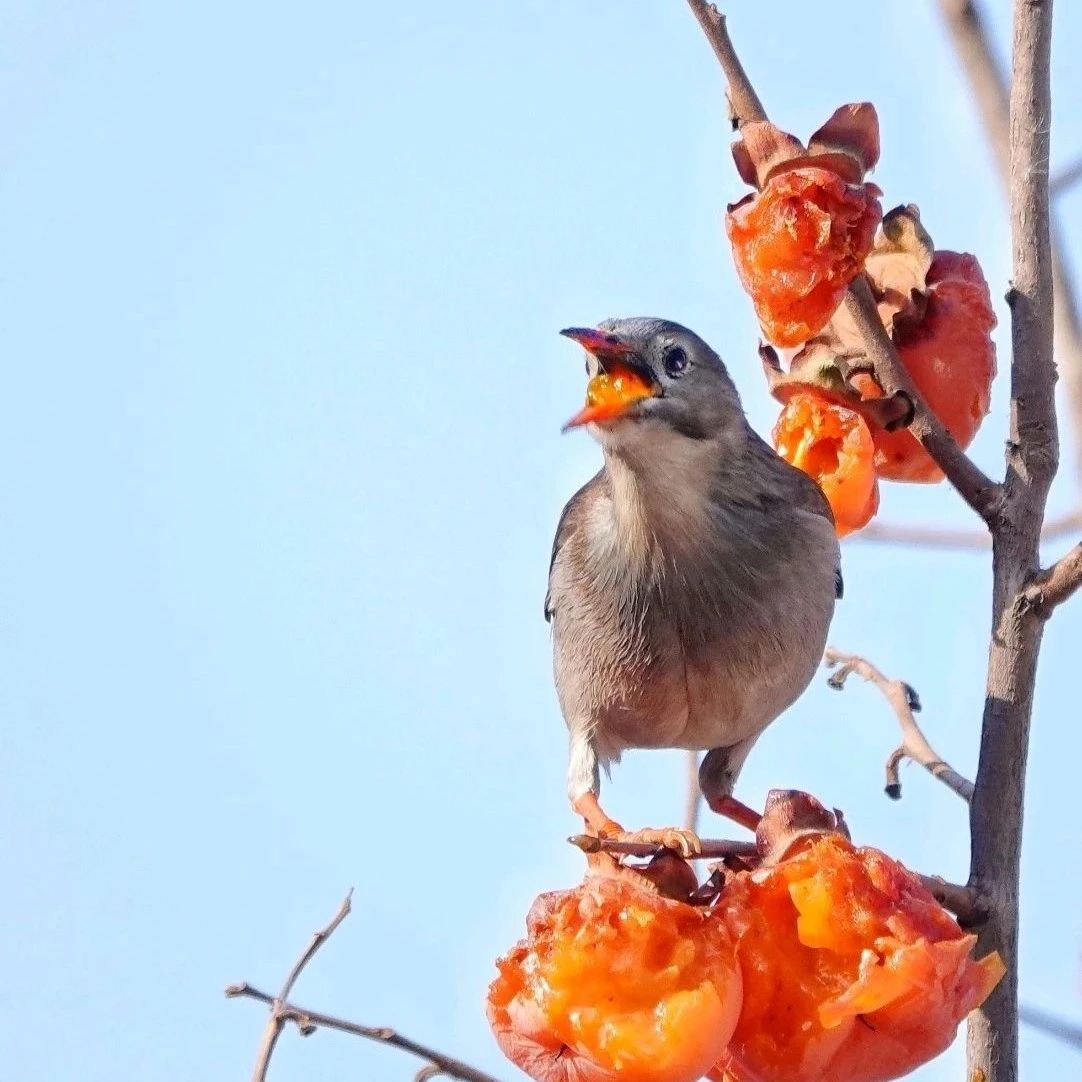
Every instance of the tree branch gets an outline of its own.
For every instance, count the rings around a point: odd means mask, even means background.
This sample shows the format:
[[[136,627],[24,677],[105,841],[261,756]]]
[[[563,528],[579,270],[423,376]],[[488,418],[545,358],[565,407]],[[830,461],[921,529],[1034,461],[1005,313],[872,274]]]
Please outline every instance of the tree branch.
[[[854,673],[876,686],[894,710],[903,735],[902,743],[887,760],[885,792],[892,799],[901,799],[899,768],[901,761],[907,758],[919,764],[966,802],[971,800],[974,786],[940,757],[928,742],[914,716],[914,712],[920,709],[919,699],[911,686],[901,680],[890,680],[866,659],[827,647],[825,662],[828,667],[837,669],[827,682],[836,690],[842,690],[848,677]]]
[[[327,925],[316,932],[289,972],[277,996],[272,996],[255,988],[246,982],[226,986],[225,995],[229,998],[252,998],[264,1003],[270,1008],[270,1015],[262,1037],[252,1077],[253,1082],[264,1082],[275,1047],[287,1023],[295,1023],[302,1036],[308,1036],[318,1027],[334,1029],[391,1045],[425,1060],[437,1073],[466,1082],[498,1082],[494,1078],[469,1065],[401,1036],[392,1029],[369,1027],[297,1006],[289,1002],[289,995],[302,972],[351,911],[352,888],[346,895],[335,915]],[[423,1069],[417,1077],[435,1078],[431,1072],[426,1075]]]
[[[686,753],[687,773],[685,811],[683,818],[684,828],[694,833],[697,832],[702,802],[702,797],[699,779],[700,756],[698,752],[691,750]]]
[[[939,5],[976,103],[1005,189],[1010,189],[1009,98],[1007,82],[995,55],[978,5],[971,0],[939,0]],[[1070,268],[1064,256],[1065,246],[1057,224],[1053,219],[1050,224],[1052,253],[1052,283],[1054,299],[1055,348],[1065,385],[1065,399],[1075,436],[1076,470],[1082,480],[1082,323]],[[1052,182],[1050,190],[1059,195],[1082,176],[1082,160],[1059,174]]]
[[[307,1036],[319,1028],[331,1029],[389,1045],[427,1061],[429,1066],[444,1076],[469,1082],[498,1082],[494,1077],[454,1058],[412,1040],[387,1027],[370,1027],[296,1005],[265,993],[245,982],[228,986],[225,991],[226,997],[255,999],[272,1007],[272,1016],[277,1018],[283,1026],[288,1022],[296,1024],[301,1034]],[[431,1078],[436,1076],[431,1071],[426,1075],[423,1068],[419,1077]]]
[[[1082,544],[1081,542],[1048,569],[1040,572],[1023,592],[1023,599],[1043,618],[1047,618],[1057,606],[1065,601],[1082,586]]]
[[[984,530],[944,529],[873,521],[849,538],[850,541],[901,545],[928,548],[970,551],[992,550],[992,536]],[[1076,510],[1046,522],[1041,532],[1042,543],[1082,531],[1082,510]]]
[[[616,856],[628,856],[646,858],[658,855],[664,847],[652,843],[624,841],[584,834],[571,836],[568,841],[586,854],[606,852]],[[758,855],[758,850],[754,842],[719,839],[714,840],[702,839],[702,850],[688,859],[719,860],[736,856],[745,857]]]
[[[908,427],[970,506],[990,525],[995,522],[1001,495],[1000,487],[986,476],[964,453],[939,419],[927,406],[899,359],[892,342],[878,315],[876,304],[865,276],[861,275],[854,282],[844,300],[846,311],[857,327],[863,340],[865,355],[861,363],[869,369],[886,396],[903,393],[913,406],[913,417]],[[700,0],[687,0],[712,46],[727,81],[731,112],[742,123],[766,120],[767,115],[732,45],[724,18],[713,5]]]
[[[1033,1007],[1023,1004],[1020,1008],[1020,1020],[1032,1028],[1056,1039],[1079,1051],[1082,1051],[1082,1024],[1074,1023]]]
[[[1037,663],[1044,624],[1033,607],[1019,602],[1039,559],[1040,535],[1048,492],[1058,461],[1053,346],[1053,282],[1048,187],[1051,109],[1050,68],[1052,0],[1014,0],[1012,67],[1010,86],[1009,164],[1013,274],[1010,294],[1012,347],[1010,420],[1003,518],[994,538],[992,628],[978,770],[971,805],[971,885],[989,900],[989,919],[980,931],[980,952],[999,951],[1008,972],[986,1001],[970,1017],[967,1039],[968,1074],[988,1082],[1018,1082],[1018,906],[1025,774]]]

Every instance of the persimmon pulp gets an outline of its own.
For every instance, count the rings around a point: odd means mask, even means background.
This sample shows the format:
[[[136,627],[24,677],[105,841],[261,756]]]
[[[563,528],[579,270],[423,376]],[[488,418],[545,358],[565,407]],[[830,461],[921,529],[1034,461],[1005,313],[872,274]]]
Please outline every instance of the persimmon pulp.
[[[810,393],[797,393],[785,404],[774,431],[774,444],[780,456],[810,476],[819,485],[832,509],[838,535],[843,536],[867,524],[878,509],[878,488],[874,465],[874,446],[871,433],[863,419],[853,411]]]
[[[593,376],[587,385],[586,406],[566,423],[564,430],[590,423],[614,419],[622,415],[635,402],[654,396],[656,392],[643,376],[631,368],[616,362],[609,362],[605,371]]]
[[[574,890],[540,897],[528,917],[528,938],[497,963],[500,975],[489,990],[488,1019],[505,1054],[540,1082],[691,1082],[702,1077],[723,1053],[739,1014],[741,983],[728,930],[700,909],[661,897],[649,888],[623,879],[596,877]]]

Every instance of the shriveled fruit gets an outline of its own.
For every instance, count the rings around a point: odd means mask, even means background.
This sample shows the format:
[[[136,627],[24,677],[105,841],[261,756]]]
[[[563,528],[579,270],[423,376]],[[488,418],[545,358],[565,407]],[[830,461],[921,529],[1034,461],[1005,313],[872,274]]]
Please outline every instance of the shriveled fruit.
[[[977,260],[972,255],[946,251],[936,251],[927,275],[926,305],[920,318],[894,319],[893,336],[899,357],[933,413],[937,415],[962,448],[968,447],[988,412],[993,378],[996,371],[995,347],[990,334],[997,322],[991,303],[989,288]],[[891,432],[883,430],[874,432],[876,469],[881,477],[891,480],[928,483],[943,480],[942,472],[908,429]],[[882,391],[870,375],[858,373],[851,381],[866,399],[881,397]]]
[[[774,444],[780,456],[813,478],[822,490],[833,512],[838,535],[843,536],[866,525],[877,511],[879,502],[877,481],[873,463],[874,451],[873,436],[859,413],[810,393],[796,393],[785,403],[774,430]]]
[[[875,186],[847,181],[830,169],[808,166],[773,173],[759,192],[748,196],[728,210],[726,225],[740,279],[751,297],[765,336],[778,347],[797,346],[817,334],[831,319],[849,285],[862,268],[882,213]]]
[[[489,989],[486,1013],[500,1047],[510,1059],[538,1082],[691,1082],[702,1077],[723,1053],[738,1017],[741,982],[727,928],[700,909],[662,897],[634,877],[618,878],[592,877],[575,890],[542,895],[535,901],[527,920],[528,937],[498,961],[499,975]]]
[[[717,911],[735,937],[744,980],[743,1011],[727,1053],[710,1077],[731,1082],[882,1082],[902,1076],[939,1054],[950,1044],[963,1017],[985,999],[1005,971],[997,953],[975,962],[970,956],[977,937],[965,934],[912,873],[876,849],[858,848],[836,832],[802,838],[778,865],[736,875],[723,892]]]

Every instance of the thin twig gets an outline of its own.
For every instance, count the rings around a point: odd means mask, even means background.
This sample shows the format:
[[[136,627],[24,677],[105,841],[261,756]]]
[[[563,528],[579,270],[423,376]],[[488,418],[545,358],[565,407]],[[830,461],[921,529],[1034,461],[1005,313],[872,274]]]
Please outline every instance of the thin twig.
[[[727,32],[725,16],[719,12],[716,6],[703,0],[687,0],[726,75],[728,86],[727,94],[732,125],[736,130],[745,123],[766,120],[766,113],[739,60]]]
[[[973,784],[957,772],[939,756],[927,740],[913,713],[920,708],[919,699],[910,685],[900,680],[891,680],[866,659],[828,647],[825,654],[825,664],[830,668],[837,668],[827,682],[837,690],[842,690],[848,677],[854,673],[874,684],[887,700],[895,714],[902,732],[902,744],[888,757],[886,769],[886,793],[893,799],[901,799],[899,768],[901,761],[907,758],[922,766],[965,801],[969,802],[973,793]]]
[[[928,407],[898,357],[891,340],[879,317],[876,304],[866,277],[862,274],[854,281],[844,301],[846,312],[861,334],[864,346],[862,365],[868,368],[886,396],[902,394],[913,404],[913,413],[909,429],[972,508],[989,524],[996,522],[1001,496],[1001,487],[988,478],[965,454],[940,420]],[[736,54],[728,34],[725,19],[713,5],[699,0],[687,0],[707,36],[726,78],[731,111],[742,122],[767,120],[767,114]]]
[[[962,926],[969,928],[977,927],[986,917],[987,911],[983,899],[970,887],[948,882],[940,877],[924,875],[917,873],[918,877],[940,905],[955,915]]]
[[[1075,593],[1082,585],[1082,544],[1081,542],[1048,569],[1041,572],[1023,592],[1023,596],[1027,603],[1034,608],[1040,616],[1047,618],[1055,608]]]
[[[991,40],[978,6],[971,0],[939,0],[941,10],[982,119],[1004,189],[1010,191],[1009,96],[1008,82],[992,49]],[[1065,398],[1075,435],[1076,449],[1076,469],[1082,481],[1082,327],[1072,275],[1064,253],[1067,249],[1060,229],[1054,218],[1050,223],[1052,254],[1052,283],[1054,299],[1054,326],[1056,355],[1065,387]],[[1050,186],[1050,193],[1059,195],[1082,176],[1082,160],[1056,176]]]
[[[861,530],[851,535],[849,541],[966,551],[989,551],[992,547],[992,539],[988,530],[944,529],[873,521]],[[1041,533],[1042,543],[1077,533],[1082,527],[1082,510],[1076,510],[1046,522]]]
[[[1020,1008],[1020,1020],[1032,1028],[1056,1039],[1079,1051],[1082,1051],[1082,1024],[1072,1022],[1037,1008],[1023,1004]]]
[[[332,1029],[392,1046],[422,1059],[445,1076],[469,1082],[498,1082],[492,1076],[454,1058],[412,1040],[387,1027],[369,1027],[278,999],[246,983],[227,986],[226,997],[255,999],[270,1006],[283,1024],[290,1022],[296,1024],[303,1035],[308,1035],[318,1028]]]
[[[253,1082],[264,1082],[272,1056],[286,1022],[278,1006],[287,1000],[292,989],[303,970],[350,912],[352,888],[346,895],[334,916],[326,926],[316,932],[289,972],[276,999],[271,999],[272,1010],[263,1034],[252,1075]],[[227,988],[227,995],[231,994]]]
[[[586,854],[605,852],[615,855],[647,858],[658,855],[664,847],[659,844],[624,841],[582,834],[572,836],[567,840]],[[719,860],[735,856],[755,856],[758,852],[756,845],[752,842],[718,839],[712,840],[702,839],[702,850],[688,859]]]

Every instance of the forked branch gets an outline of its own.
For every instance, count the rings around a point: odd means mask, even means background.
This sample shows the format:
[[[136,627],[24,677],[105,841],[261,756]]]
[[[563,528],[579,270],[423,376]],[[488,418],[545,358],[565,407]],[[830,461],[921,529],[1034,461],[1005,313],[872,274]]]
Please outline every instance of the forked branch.
[[[919,764],[966,802],[972,798],[973,784],[944,761],[929,743],[913,714],[921,708],[919,698],[913,688],[903,681],[889,679],[866,659],[828,647],[825,656],[825,665],[836,670],[827,681],[832,688],[842,690],[848,677],[854,674],[875,685],[892,707],[902,732],[902,743],[889,755],[886,766],[886,794],[893,799],[901,799],[901,786],[899,768],[902,761],[908,759]]]

